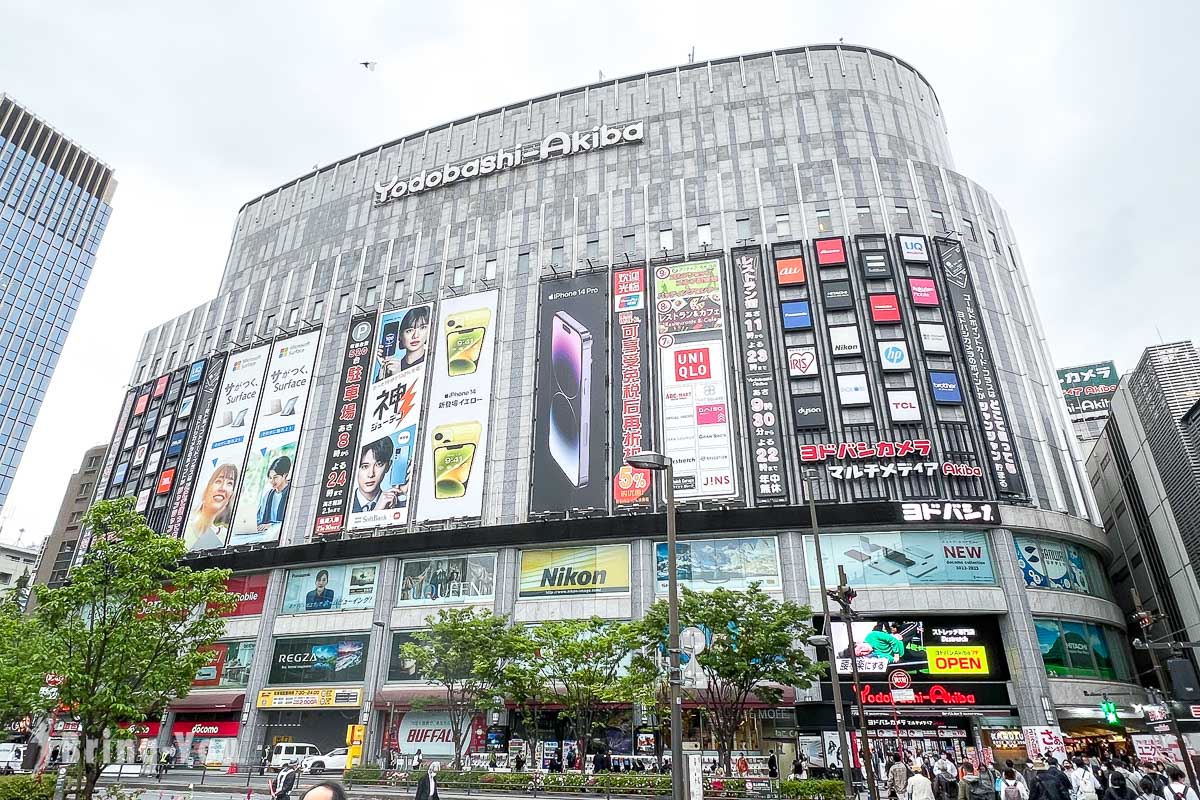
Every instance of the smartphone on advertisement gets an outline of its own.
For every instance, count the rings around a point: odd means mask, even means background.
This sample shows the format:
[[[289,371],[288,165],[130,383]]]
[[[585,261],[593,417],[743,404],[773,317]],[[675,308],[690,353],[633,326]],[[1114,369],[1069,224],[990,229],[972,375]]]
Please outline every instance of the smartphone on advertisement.
[[[435,480],[435,499],[457,498],[465,496],[475,454],[482,429],[481,422],[462,422],[439,426],[433,430],[433,465]]]
[[[585,486],[589,483],[590,437],[590,401],[593,337],[585,327],[565,311],[559,311],[553,316],[551,354],[553,381],[553,395],[550,402],[549,447],[553,459],[571,483],[577,488]]]
[[[397,341],[399,336],[399,321],[394,320],[384,325],[382,331],[381,340],[382,358],[390,358],[395,354]]]
[[[446,322],[447,362],[447,373],[451,377],[475,373],[478,367],[478,362],[491,318],[491,311],[487,307],[452,315]]]

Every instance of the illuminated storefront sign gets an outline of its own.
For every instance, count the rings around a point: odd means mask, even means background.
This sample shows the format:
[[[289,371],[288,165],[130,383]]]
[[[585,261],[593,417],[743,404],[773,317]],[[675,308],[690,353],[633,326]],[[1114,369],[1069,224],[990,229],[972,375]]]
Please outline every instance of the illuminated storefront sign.
[[[584,131],[551,133],[539,143],[520,146],[510,149],[500,148],[495,152],[458,164],[450,164],[431,170],[423,170],[417,175],[388,182],[376,182],[374,186],[375,206],[381,206],[398,199],[461,181],[496,173],[528,164],[629,143],[641,143],[644,138],[644,122],[636,121],[612,127],[600,125]]]

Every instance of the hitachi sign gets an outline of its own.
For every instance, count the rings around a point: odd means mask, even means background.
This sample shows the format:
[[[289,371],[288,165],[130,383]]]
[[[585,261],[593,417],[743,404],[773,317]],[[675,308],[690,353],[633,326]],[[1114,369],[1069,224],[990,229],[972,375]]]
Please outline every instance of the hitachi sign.
[[[601,125],[588,130],[569,133],[557,132],[549,135],[538,145],[527,145],[511,149],[500,148],[496,151],[463,163],[443,166],[430,171],[426,170],[407,179],[399,179],[389,182],[376,182],[374,187],[376,207],[398,199],[459,181],[487,175],[530,163],[534,163],[556,157],[603,149],[622,144],[643,142],[644,122],[638,121],[613,127]]]

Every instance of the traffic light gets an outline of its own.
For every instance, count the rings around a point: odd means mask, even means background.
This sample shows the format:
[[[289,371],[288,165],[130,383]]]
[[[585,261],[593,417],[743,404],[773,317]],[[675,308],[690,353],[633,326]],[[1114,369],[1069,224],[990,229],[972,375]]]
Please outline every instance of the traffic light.
[[[1120,720],[1118,716],[1116,704],[1112,701],[1105,697],[1100,705],[1102,711],[1106,722],[1111,725],[1115,725],[1120,724]]]

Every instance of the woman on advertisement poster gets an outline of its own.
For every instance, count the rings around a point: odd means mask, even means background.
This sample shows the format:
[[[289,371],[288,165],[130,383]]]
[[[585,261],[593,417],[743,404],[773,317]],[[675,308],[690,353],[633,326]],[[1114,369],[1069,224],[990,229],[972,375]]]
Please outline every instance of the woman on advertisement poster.
[[[374,381],[398,374],[402,371],[424,363],[427,353],[429,339],[428,335],[431,322],[431,306],[424,305],[411,308],[398,323],[392,322],[385,323],[382,331],[381,342],[377,352],[378,362]]]
[[[191,520],[185,532],[185,543],[190,551],[220,548],[225,545],[225,536],[230,523],[228,516],[230,509],[230,503],[238,488],[239,468],[231,464],[222,464],[214,472],[207,483],[198,503],[192,513]]]

